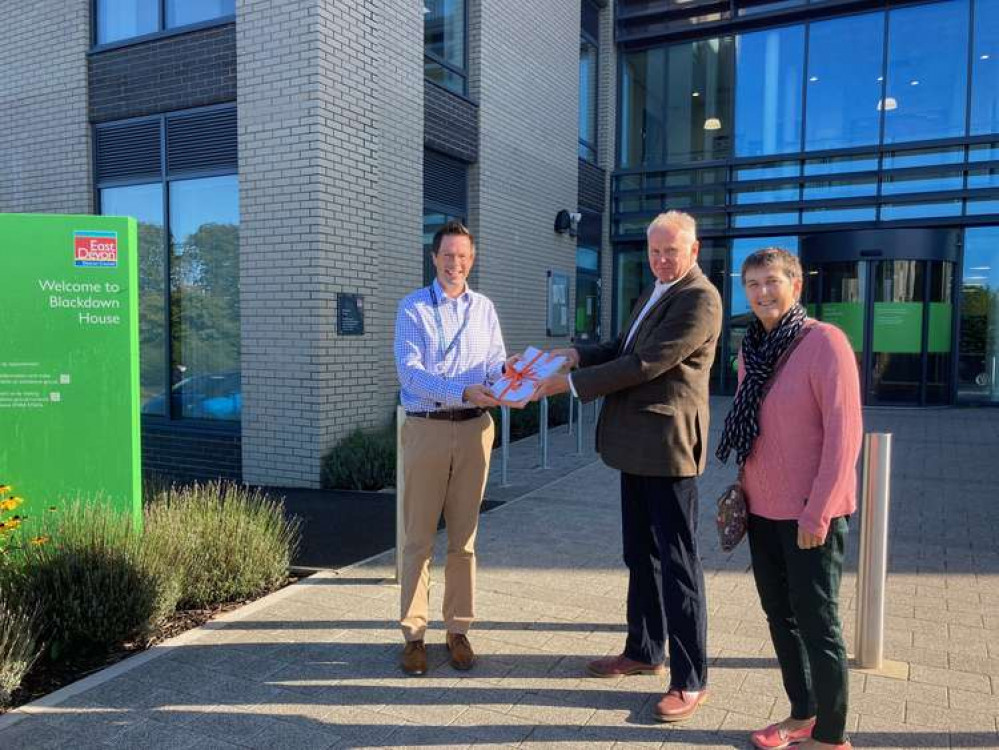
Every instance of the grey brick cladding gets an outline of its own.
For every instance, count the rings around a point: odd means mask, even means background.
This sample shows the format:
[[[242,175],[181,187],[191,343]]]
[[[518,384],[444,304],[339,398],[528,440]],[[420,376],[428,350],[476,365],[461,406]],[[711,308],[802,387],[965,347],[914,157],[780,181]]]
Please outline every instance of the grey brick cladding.
[[[578,178],[578,205],[602,213],[605,205],[605,198],[606,176],[604,170],[585,159],[580,158],[578,162],[579,173]]]
[[[391,368],[391,333],[397,299],[421,281],[421,249],[423,108],[422,7],[407,0],[238,0],[236,9],[241,210],[241,311],[243,395],[243,475],[245,481],[280,486],[318,486],[321,454],[351,429],[386,423],[397,391]],[[336,292],[364,294],[366,335],[338,338],[335,327]]]
[[[36,212],[89,213],[92,209],[89,126],[87,120],[87,82],[86,55],[90,38],[90,3],[85,0],[37,0],[29,3],[5,3],[0,61],[0,203],[0,212]]]
[[[470,168],[470,219],[478,240],[479,288],[495,302],[509,351],[518,350],[529,344],[554,347],[567,339],[546,339],[546,271],[566,272],[575,286],[575,239],[553,233],[554,218],[560,209],[575,210],[577,197],[579,4],[555,0],[483,0],[470,3],[470,96],[479,103],[480,143],[479,161]]]
[[[476,104],[452,92],[429,81],[424,81],[424,142],[427,147],[469,163],[476,161],[478,157],[478,108]]]
[[[242,473],[239,425],[195,426],[181,422],[168,422],[161,420],[144,419],[142,425],[142,464],[144,472],[157,474],[176,482],[205,481],[219,478],[240,481]]]
[[[93,54],[88,58],[89,76],[89,117],[92,122],[102,122],[232,101],[236,99],[236,26],[232,23]]]

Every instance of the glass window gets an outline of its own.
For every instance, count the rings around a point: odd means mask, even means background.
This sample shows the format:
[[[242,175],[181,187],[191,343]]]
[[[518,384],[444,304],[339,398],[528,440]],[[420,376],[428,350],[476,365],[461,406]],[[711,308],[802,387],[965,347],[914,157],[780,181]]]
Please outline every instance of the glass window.
[[[802,223],[837,223],[871,221],[875,220],[876,209],[873,205],[868,207],[856,207],[832,209],[816,209],[803,211],[802,218]]]
[[[764,227],[790,225],[798,223],[798,212],[782,212],[780,213],[748,213],[735,215],[733,218],[733,226],[740,228]]]
[[[918,175],[912,176],[885,174],[882,179],[882,185],[881,189],[882,195],[894,195],[924,192],[933,192],[955,190],[962,190],[964,181],[962,173],[957,173],[937,176],[933,175]]]
[[[884,23],[884,13],[872,13],[813,23],[809,26],[805,145],[807,150],[837,149],[879,143],[879,114],[877,105],[882,95],[883,79],[882,75]]]
[[[930,203],[884,204],[881,208],[881,221],[912,219],[920,219],[929,217],[952,216],[960,215],[962,210],[962,202],[958,200]]]
[[[239,420],[241,412],[238,225],[238,181],[235,175],[176,181],[170,183],[170,223],[171,265],[170,269],[172,412],[175,417],[221,420]]]
[[[954,164],[964,164],[964,147],[955,148],[903,150],[886,152],[883,161],[883,169],[889,169]]]
[[[425,75],[429,79],[459,93],[464,93],[465,83],[465,0],[423,0],[424,24]]]
[[[751,204],[763,204],[777,202],[797,201],[800,197],[800,189],[797,183],[787,183],[742,189],[735,193],[735,202],[740,205]]]
[[[581,38],[580,45],[579,68],[579,156],[590,161],[596,161],[597,119],[597,101],[598,85],[597,74],[598,54],[597,47],[585,38]]]
[[[965,132],[969,12],[968,0],[948,0],[940,2],[895,9],[889,12],[888,69],[883,110],[885,115],[884,142],[891,143],[962,136]]]
[[[807,183],[804,189],[804,199],[810,201],[860,197],[873,197],[876,193],[876,182],[873,178],[868,180],[826,180]]]
[[[235,0],[166,0],[166,24],[167,28],[177,27],[197,23],[235,14]]]
[[[733,45],[730,37],[696,41],[625,54],[622,59],[621,126],[619,162],[623,168],[723,158],[731,155]]]
[[[740,167],[735,170],[735,178],[738,180],[752,180],[796,176],[800,176],[800,163],[796,161],[785,161],[758,167]]]
[[[960,327],[958,381],[958,398],[963,401],[999,402],[999,227],[966,228],[962,272],[962,286],[960,306]]]
[[[736,42],[736,61],[735,150],[737,156],[755,156],[799,151],[801,147],[803,54],[804,48],[804,26],[793,26],[739,35]]]
[[[804,175],[844,174],[856,172],[873,171],[878,170],[878,160],[876,156],[864,157],[830,157],[810,159],[805,162],[804,169]]]
[[[139,298],[140,380],[142,412],[148,414],[167,415],[166,392],[165,257],[163,241],[163,185],[158,182],[154,184],[107,188],[100,191],[101,210],[104,215],[135,217],[138,226],[139,276],[140,293]]]
[[[992,0],[976,0],[974,8],[974,45],[972,59],[972,104],[970,130],[972,135],[995,133],[999,132],[999,4]]]
[[[96,5],[97,23],[97,44],[105,44],[158,31],[160,27],[159,10],[159,0],[98,0]]]
[[[616,253],[615,290],[616,313],[614,324],[615,335],[621,335],[632,311],[644,288],[653,282],[654,278],[648,263],[646,249],[642,246],[622,250]]]

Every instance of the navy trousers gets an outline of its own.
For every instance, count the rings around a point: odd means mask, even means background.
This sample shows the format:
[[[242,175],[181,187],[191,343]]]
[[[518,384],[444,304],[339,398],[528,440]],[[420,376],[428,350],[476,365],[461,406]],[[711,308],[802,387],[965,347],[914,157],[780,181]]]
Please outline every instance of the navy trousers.
[[[621,490],[624,560],[629,572],[627,612],[628,634],[624,653],[629,658],[651,664],[663,663],[668,639],[670,687],[693,691],[707,687],[707,616],[704,577],[697,549],[698,492],[695,479],[639,476],[621,473]]]

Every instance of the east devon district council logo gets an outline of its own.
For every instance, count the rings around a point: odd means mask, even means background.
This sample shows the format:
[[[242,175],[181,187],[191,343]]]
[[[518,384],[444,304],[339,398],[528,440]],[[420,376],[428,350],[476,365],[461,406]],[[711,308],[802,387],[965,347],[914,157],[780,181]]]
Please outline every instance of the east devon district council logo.
[[[118,245],[116,232],[89,231],[75,231],[74,236],[74,256],[75,266],[82,267],[116,267],[118,263]]]

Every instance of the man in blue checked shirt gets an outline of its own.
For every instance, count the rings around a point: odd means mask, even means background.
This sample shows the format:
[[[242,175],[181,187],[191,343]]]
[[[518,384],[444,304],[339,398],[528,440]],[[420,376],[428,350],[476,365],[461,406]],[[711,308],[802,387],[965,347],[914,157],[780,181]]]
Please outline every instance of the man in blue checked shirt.
[[[435,282],[408,295],[399,305],[395,333],[395,359],[401,387],[401,402],[407,414],[403,428],[405,541],[401,585],[401,625],[406,642],[400,665],[411,676],[426,673],[427,658],[424,640],[428,621],[429,567],[438,521],[443,511],[448,539],[443,607],[451,665],[460,670],[471,669],[475,656],[466,635],[474,618],[475,558],[474,545],[495,430],[487,408],[500,405],[488,388],[503,372],[506,355],[500,326],[491,300],[469,288],[466,280],[475,260],[474,240],[469,230],[458,221],[447,222],[434,236],[432,248],[436,277]]]

